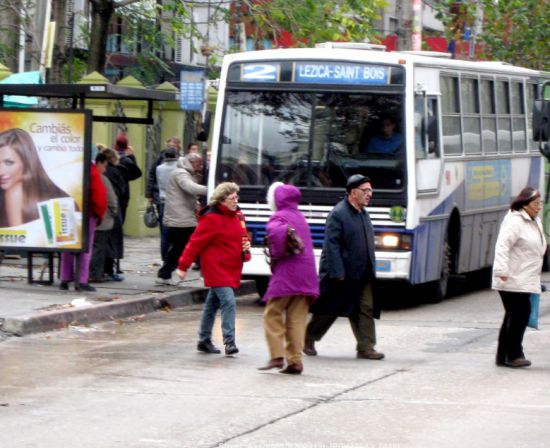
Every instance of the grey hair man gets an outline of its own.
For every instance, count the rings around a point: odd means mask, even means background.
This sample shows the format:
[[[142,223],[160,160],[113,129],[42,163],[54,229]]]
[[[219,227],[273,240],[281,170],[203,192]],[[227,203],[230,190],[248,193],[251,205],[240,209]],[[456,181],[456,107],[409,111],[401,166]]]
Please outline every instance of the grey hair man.
[[[385,355],[375,350],[376,338],[374,318],[379,317],[379,312],[375,306],[373,287],[375,280],[375,255],[373,226],[366,208],[373,194],[371,182],[368,177],[357,174],[348,178],[346,186],[347,196],[336,205],[327,218],[324,242],[320,264],[321,295],[310,309],[313,315],[307,327],[306,332],[304,353],[313,356],[317,354],[314,343],[323,337],[338,317],[348,317],[356,340],[357,358],[364,359],[381,360]]]
[[[197,224],[197,218],[196,214],[199,206],[198,197],[207,194],[207,187],[197,182],[197,174],[201,172],[203,164],[200,154],[192,153],[178,160],[177,166],[170,175],[167,186],[164,207],[163,225],[167,228],[168,248],[162,267],[158,270],[156,284],[163,285],[173,284],[171,280],[172,274],[177,269],[178,261]]]

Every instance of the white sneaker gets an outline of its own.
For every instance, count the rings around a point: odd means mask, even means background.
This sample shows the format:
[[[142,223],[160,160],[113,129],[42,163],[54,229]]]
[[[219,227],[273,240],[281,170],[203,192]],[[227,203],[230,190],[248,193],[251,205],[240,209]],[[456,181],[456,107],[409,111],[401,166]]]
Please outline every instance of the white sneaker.
[[[156,278],[155,281],[155,285],[160,286],[177,286],[181,283],[180,282],[179,280],[165,279],[160,278]]]

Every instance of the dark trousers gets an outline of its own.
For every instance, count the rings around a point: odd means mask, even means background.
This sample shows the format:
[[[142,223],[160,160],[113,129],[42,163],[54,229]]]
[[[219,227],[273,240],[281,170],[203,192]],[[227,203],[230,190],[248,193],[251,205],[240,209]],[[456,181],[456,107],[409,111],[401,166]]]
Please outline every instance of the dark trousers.
[[[373,302],[372,283],[367,283],[362,292],[361,300],[355,310],[348,318],[357,343],[356,350],[361,352],[367,350],[374,349],[376,342],[375,324],[373,314]],[[306,341],[320,341],[339,316],[325,315],[318,315],[314,314],[308,324],[306,331]]]
[[[502,363],[524,357],[522,342],[529,318],[531,310],[530,293],[526,293],[503,291],[499,291],[505,310],[503,322],[499,333],[496,360]]]
[[[159,218],[160,243],[161,258],[164,262],[164,260],[168,251],[169,246],[168,227],[164,226],[163,223],[164,210],[165,204],[161,202],[156,205]]]
[[[162,266],[158,272],[158,277],[164,279],[170,279],[174,271],[177,268],[179,259],[192,234],[196,227],[175,228],[177,227],[168,227],[168,236],[169,246]]]
[[[104,269],[107,252],[107,246],[110,230],[102,231],[96,229],[95,233],[92,257],[90,264],[90,281],[103,281],[104,273]]]

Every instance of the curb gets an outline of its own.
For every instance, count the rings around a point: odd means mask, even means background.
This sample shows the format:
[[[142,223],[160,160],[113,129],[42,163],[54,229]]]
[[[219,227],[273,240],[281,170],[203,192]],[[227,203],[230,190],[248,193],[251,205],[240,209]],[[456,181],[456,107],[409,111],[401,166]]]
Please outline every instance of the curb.
[[[20,336],[36,333],[62,329],[72,324],[90,324],[155,312],[167,308],[178,308],[204,302],[209,288],[200,287],[184,291],[133,299],[119,300],[115,302],[101,303],[84,307],[41,312],[37,315],[8,318],[0,322],[0,331],[7,335]],[[251,280],[244,280],[236,293],[237,297],[255,293],[256,289],[255,282]]]

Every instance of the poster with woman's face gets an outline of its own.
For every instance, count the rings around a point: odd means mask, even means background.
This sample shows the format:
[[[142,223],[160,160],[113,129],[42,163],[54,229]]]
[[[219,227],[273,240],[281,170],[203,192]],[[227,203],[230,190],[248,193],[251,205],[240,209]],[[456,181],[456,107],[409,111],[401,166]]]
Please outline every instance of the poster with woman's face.
[[[83,228],[84,196],[87,185],[86,169],[89,156],[88,128],[90,120],[88,112],[20,110],[0,110],[0,249],[33,250],[71,250],[78,251],[83,248]]]

